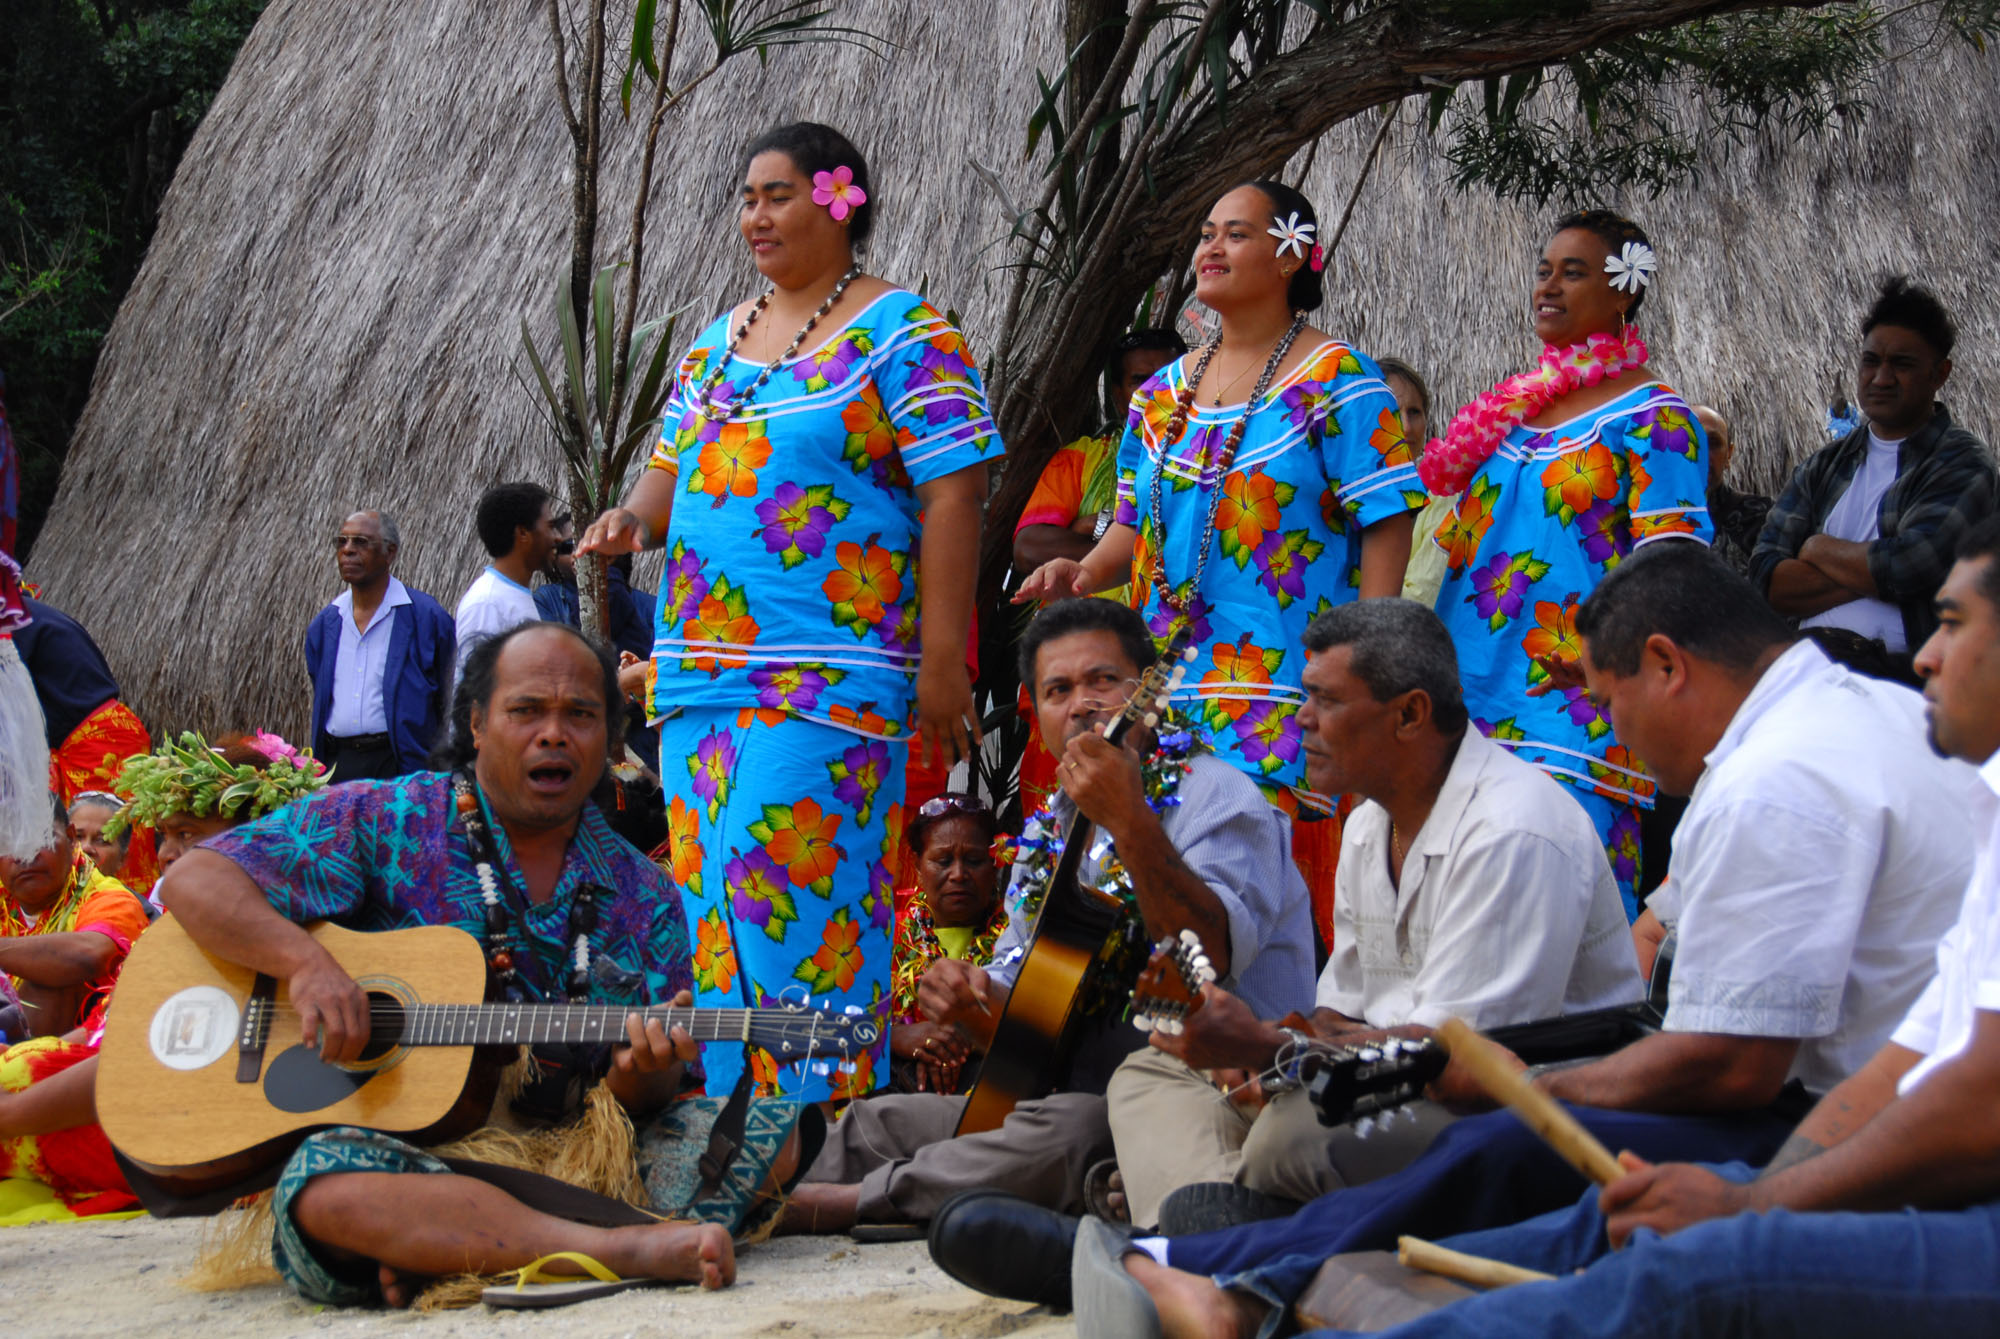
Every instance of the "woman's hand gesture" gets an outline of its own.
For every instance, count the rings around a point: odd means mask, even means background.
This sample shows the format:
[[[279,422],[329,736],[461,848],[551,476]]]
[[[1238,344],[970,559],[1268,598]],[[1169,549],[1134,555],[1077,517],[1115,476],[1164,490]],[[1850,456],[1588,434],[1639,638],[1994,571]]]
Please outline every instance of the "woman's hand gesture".
[[[1038,567],[1019,587],[1012,598],[1016,604],[1032,601],[1046,601],[1091,594],[1088,575],[1081,562],[1066,558],[1056,558]]]
[[[644,521],[626,507],[615,507],[605,512],[592,522],[577,545],[577,554],[600,553],[615,556],[643,551],[650,544],[652,536]]]

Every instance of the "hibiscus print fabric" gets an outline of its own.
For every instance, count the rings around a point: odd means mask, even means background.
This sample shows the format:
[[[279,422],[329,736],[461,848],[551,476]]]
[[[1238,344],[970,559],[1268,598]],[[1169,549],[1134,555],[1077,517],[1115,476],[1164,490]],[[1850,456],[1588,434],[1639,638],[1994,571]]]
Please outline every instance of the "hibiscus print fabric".
[[[1333,800],[1308,789],[1297,712],[1302,700],[1303,632],[1314,615],[1358,597],[1362,529],[1427,502],[1394,401],[1373,361],[1336,342],[1327,340],[1254,405],[1195,406],[1181,441],[1174,445],[1161,482],[1165,574],[1187,614],[1198,657],[1175,702],[1208,728],[1217,754],[1258,781],[1282,808],[1329,811]],[[1154,473],[1161,468],[1162,439],[1190,366],[1184,358],[1169,365],[1136,394],[1119,454],[1118,521],[1138,530],[1132,590],[1156,638],[1170,637],[1175,616],[1145,578],[1152,550],[1163,542],[1148,514]],[[1251,417],[1230,470],[1196,477],[1203,445],[1216,456],[1233,425],[1247,412]],[[1199,592],[1190,588],[1203,545],[1212,544]],[[1218,488],[1214,532],[1206,530],[1208,508]]]
[[[1446,553],[1448,569],[1435,608],[1454,636],[1468,709],[1481,731],[1569,785],[1596,823],[1632,916],[1639,873],[1638,809],[1651,807],[1654,786],[1640,764],[1615,743],[1610,723],[1579,688],[1527,696],[1550,677],[1538,660],[1576,661],[1582,651],[1574,627],[1577,608],[1604,576],[1639,545],[1666,537],[1713,538],[1706,507],[1707,443],[1687,404],[1667,386],[1652,381],[1568,423],[1540,430],[1517,425],[1473,478],[1433,541]]]
[[[779,367],[748,405],[721,426],[697,413],[700,389],[727,345],[729,312],[701,333],[680,366],[650,467],[675,473],[681,482],[667,537],[668,565],[657,607],[654,709],[755,707],[889,737],[907,734],[920,649],[917,485],[997,457],[1003,452],[985,404],[980,379],[961,334],[919,296],[893,289],[866,306],[826,344]],[[734,404],[763,369],[739,358],[732,363],[714,394],[722,405]]]
[[[693,941],[694,987],[698,1006],[725,1008],[800,1003],[874,1014],[887,1037],[894,901],[893,866],[902,831],[906,748],[784,712],[746,706],[738,710],[692,708],[661,724],[663,776],[669,831],[662,863],[678,887]],[[887,1057],[872,1052],[841,1062],[780,1066],[767,1052],[755,1049],[748,1057],[762,1095],[798,1096],[810,1101],[866,1095]],[[703,1048],[709,1094],[726,1096],[745,1066],[744,1047],[710,1043]]]

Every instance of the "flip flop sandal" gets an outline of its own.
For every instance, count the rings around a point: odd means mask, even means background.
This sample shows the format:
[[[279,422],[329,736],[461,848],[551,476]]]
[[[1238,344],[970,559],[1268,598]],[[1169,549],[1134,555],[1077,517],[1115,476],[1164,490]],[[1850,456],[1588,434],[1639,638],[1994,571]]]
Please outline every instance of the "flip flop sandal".
[[[1129,1223],[1129,1214],[1123,1209],[1112,1206],[1108,1196],[1115,1190],[1122,1195],[1124,1189],[1115,1159],[1103,1159],[1089,1166],[1084,1175],[1081,1196],[1086,1214],[1114,1224]]]
[[[510,1273],[516,1278],[512,1284],[497,1284],[484,1289],[480,1297],[486,1305],[500,1309],[545,1309],[565,1306],[634,1289],[664,1285],[668,1281],[654,1278],[624,1279],[592,1258],[577,1252],[557,1252],[540,1258]],[[579,1280],[572,1275],[545,1274],[543,1267],[558,1260],[570,1263],[584,1270],[591,1278]]]

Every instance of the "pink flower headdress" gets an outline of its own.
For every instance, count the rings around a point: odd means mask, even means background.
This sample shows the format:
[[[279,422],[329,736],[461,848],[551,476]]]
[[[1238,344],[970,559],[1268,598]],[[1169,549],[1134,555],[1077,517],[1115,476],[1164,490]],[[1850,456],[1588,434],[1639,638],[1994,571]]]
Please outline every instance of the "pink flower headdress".
[[[1649,352],[1636,327],[1627,326],[1622,336],[1605,332],[1592,333],[1584,342],[1563,347],[1546,346],[1537,369],[1507,379],[1474,400],[1455,416],[1444,438],[1431,440],[1418,463],[1418,473],[1433,496],[1452,496],[1461,493],[1514,426],[1536,416],[1559,398],[1580,387],[1592,386],[1646,362]]]
[[[859,206],[866,203],[868,198],[864,190],[854,182],[853,172],[846,164],[835,166],[831,172],[821,171],[813,173],[812,201],[816,204],[828,208],[831,217],[838,222],[844,220]]]

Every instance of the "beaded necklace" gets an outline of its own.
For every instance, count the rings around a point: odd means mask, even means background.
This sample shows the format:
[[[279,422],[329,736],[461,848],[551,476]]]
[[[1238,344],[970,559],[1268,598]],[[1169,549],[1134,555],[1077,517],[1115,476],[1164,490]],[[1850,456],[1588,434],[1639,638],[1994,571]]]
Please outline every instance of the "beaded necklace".
[[[1124,908],[1093,980],[1081,1004],[1088,1015],[1129,994],[1130,985],[1151,949],[1131,879],[1108,833],[1097,828],[1088,854],[1100,863],[1099,889],[1117,896]],[[1063,825],[1053,819],[1053,795],[1027,819],[1015,850],[1015,881],[1008,897],[1009,911],[1031,925],[1040,911],[1066,846]],[[1208,747],[1202,733],[1169,720],[1164,721],[1153,752],[1142,764],[1142,785],[1147,806],[1160,817],[1182,803],[1179,785],[1193,766],[1193,757]]]
[[[697,413],[705,420],[718,426],[728,423],[749,403],[780,366],[796,354],[803,342],[840,299],[850,284],[862,271],[857,260],[844,273],[828,296],[798,332],[783,352],[765,366],[749,387],[731,403],[718,401],[714,394],[750,327],[767,308],[776,287],[763,293],[730,338],[723,353],[703,385],[697,397]]]
[[[1196,464],[1197,485],[1210,491],[1202,536],[1186,601],[1178,599],[1167,579],[1164,562],[1166,534],[1162,509],[1163,481],[1172,451],[1184,433],[1193,408],[1197,389],[1222,341],[1221,335],[1207,345],[1176,400],[1176,407],[1165,428],[1149,492],[1149,517],[1152,530],[1147,577],[1159,599],[1174,615],[1165,635],[1171,640],[1188,625],[1213,544],[1216,518],[1223,495],[1222,482],[1230,469],[1252,416],[1305,323],[1306,313],[1300,309],[1268,358],[1246,407],[1228,432],[1220,455],[1211,461],[1207,441],[1203,442]]]
[[[456,807],[466,831],[484,909],[484,945],[491,970],[507,997],[515,997],[518,986],[512,912],[519,911],[503,893],[501,861],[472,777],[462,771],[452,777]],[[591,962],[590,936],[597,926],[597,887],[585,883],[575,894],[568,919],[572,970],[567,987],[567,998],[572,1001],[588,996]]]

